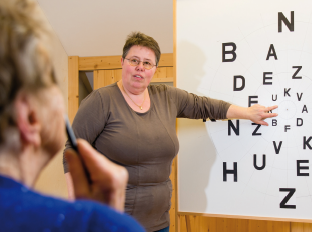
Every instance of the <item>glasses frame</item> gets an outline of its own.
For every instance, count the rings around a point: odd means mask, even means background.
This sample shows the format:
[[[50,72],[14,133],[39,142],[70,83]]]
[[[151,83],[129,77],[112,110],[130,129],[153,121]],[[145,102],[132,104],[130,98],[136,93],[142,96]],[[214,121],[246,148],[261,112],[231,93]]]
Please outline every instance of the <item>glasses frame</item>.
[[[140,66],[138,65],[142,62],[144,68],[148,70],[150,70],[155,66],[157,65],[150,64],[153,66],[151,68],[147,68],[145,67],[143,62],[145,61],[143,61],[137,60],[140,62],[136,65],[133,65],[131,61],[131,59],[134,59],[136,58],[130,58],[130,59],[128,58],[123,58],[127,60],[128,60],[130,65],[133,66]]]

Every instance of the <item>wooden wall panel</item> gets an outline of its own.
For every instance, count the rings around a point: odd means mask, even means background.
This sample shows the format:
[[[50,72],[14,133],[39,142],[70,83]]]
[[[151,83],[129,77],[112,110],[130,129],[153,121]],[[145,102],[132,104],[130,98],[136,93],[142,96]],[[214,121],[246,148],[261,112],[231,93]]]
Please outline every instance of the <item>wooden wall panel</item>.
[[[100,88],[114,83],[120,80],[122,71],[121,69],[116,69],[118,70],[94,70],[93,73],[93,80],[94,90]]]
[[[308,225],[303,226],[302,224],[308,224],[306,223],[297,223],[296,227],[302,230],[295,230],[291,229],[291,223],[289,222],[272,221],[258,220],[238,219],[230,218],[224,218],[208,217],[193,215],[179,215],[179,231],[182,232],[236,232],[295,232],[303,232],[310,231],[311,227]],[[306,231],[301,229],[306,228]]]
[[[112,69],[116,69],[121,68],[121,56],[102,56],[98,57],[80,57],[79,60],[79,69],[80,71],[85,70]]]
[[[291,230],[289,231],[294,232],[312,232],[312,224],[310,223],[304,223],[292,222],[291,225]]]
[[[79,70],[81,71],[94,70],[103,70],[107,69],[108,70],[117,69],[121,69],[121,56],[100,56],[98,57],[79,57]],[[172,59],[173,54],[171,53],[164,53],[166,54],[161,54],[161,56],[158,67],[172,67],[173,65],[173,57]]]
[[[176,160],[177,159],[174,159],[172,164],[171,171],[170,179],[172,183],[172,190],[171,207],[169,212],[170,216],[170,231],[174,232],[176,229],[176,225],[175,221],[176,215],[176,203],[175,205],[176,199],[176,179],[176,171],[175,173],[177,163]]]
[[[93,73],[93,89],[95,90],[101,87],[104,87],[105,85],[104,74],[104,70],[94,70]]]

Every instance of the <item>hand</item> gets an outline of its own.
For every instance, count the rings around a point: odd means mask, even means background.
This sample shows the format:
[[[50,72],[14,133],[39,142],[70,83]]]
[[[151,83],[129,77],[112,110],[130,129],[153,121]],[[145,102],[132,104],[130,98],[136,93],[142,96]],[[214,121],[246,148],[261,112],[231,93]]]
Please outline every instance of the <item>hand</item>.
[[[247,118],[253,122],[257,124],[268,126],[268,123],[263,120],[267,118],[275,117],[279,114],[275,113],[270,113],[268,112],[275,109],[278,107],[277,105],[269,107],[265,107],[261,105],[257,104],[247,108]]]
[[[74,150],[68,149],[65,153],[69,168],[72,177],[76,199],[92,199],[108,205],[122,212],[124,211],[125,195],[125,191],[128,179],[128,171],[123,167],[115,164],[99,153],[90,145],[85,141],[81,139],[77,139],[79,153],[82,159],[81,160]],[[89,183],[86,175],[84,169],[82,161],[83,162],[90,175],[91,183]]]

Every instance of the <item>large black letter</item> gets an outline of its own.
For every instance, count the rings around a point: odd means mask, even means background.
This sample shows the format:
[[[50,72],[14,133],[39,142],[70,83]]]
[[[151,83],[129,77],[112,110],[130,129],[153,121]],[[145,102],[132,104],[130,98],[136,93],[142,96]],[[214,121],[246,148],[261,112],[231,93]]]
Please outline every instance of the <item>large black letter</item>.
[[[305,110],[308,114],[308,111],[306,105],[304,105],[302,112],[302,114]]]
[[[309,176],[309,173],[302,173],[299,171],[304,169],[307,170],[310,168],[307,166],[300,166],[301,163],[309,163],[309,160],[297,160],[297,176]]]
[[[239,120],[236,120],[236,129],[235,127],[232,121],[233,120],[228,120],[228,134],[230,137],[231,133],[231,128],[232,128],[235,134],[238,135],[239,135]]]
[[[272,82],[266,82],[266,80],[272,80],[272,77],[267,76],[267,74],[270,75],[274,74],[271,72],[264,72],[263,75],[263,85],[272,85]]]
[[[268,60],[270,56],[274,56],[275,60],[277,60],[276,52],[275,51],[273,44],[270,44],[270,47],[267,55],[266,60]]]
[[[285,125],[284,128],[284,132],[288,132],[286,131],[291,129],[291,126],[289,125]]]
[[[303,149],[307,149],[306,148],[307,145],[309,149],[312,150],[312,148],[310,144],[311,143],[309,143],[312,138],[312,136],[310,136],[308,140],[306,140],[306,136],[304,136],[303,139]]]
[[[293,68],[297,68],[297,71],[293,74],[292,79],[302,79],[302,77],[300,76],[296,76],[302,68],[302,66],[293,66]]]
[[[277,95],[276,93],[275,98],[274,100],[273,95],[272,96],[272,101],[276,101],[277,99]]]
[[[254,101],[250,100],[253,98],[257,98],[256,99],[259,97],[257,96],[248,96],[248,107],[252,106],[250,105],[254,103],[256,104],[259,102],[256,100]]]
[[[234,162],[234,169],[232,170],[227,170],[226,167],[226,162],[223,162],[223,181],[226,182],[227,180],[227,174],[234,174],[234,182],[237,182],[237,162]]]
[[[284,96],[285,98],[286,94],[290,97],[292,96],[289,94],[289,91],[292,89],[290,88],[287,90],[285,87],[284,89]]]
[[[297,126],[302,126],[303,124],[303,119],[301,118],[297,118]],[[299,121],[301,121],[301,124],[299,124]]]
[[[296,209],[296,205],[286,205],[286,204],[290,199],[292,197],[296,190],[295,188],[279,188],[279,191],[282,192],[288,192],[290,193],[286,196],[284,198],[280,203],[280,208],[289,208]]]
[[[265,168],[266,164],[266,157],[264,154],[262,157],[262,166],[260,167],[257,166],[256,161],[257,163],[256,158],[256,154],[254,154],[253,159],[254,163],[253,161],[255,169],[259,170],[263,170]]]
[[[273,143],[276,154],[280,154],[279,153],[282,143],[282,141],[280,141],[278,146],[277,148],[276,143],[274,140]]]
[[[277,126],[277,120],[276,119],[272,119],[272,126]]]
[[[257,133],[257,132],[261,126],[260,124],[252,123],[252,125],[257,125],[257,126],[253,132],[252,135],[253,136],[261,135],[261,133]]]
[[[231,62],[235,61],[236,57],[236,52],[235,54],[236,48],[236,44],[232,42],[228,43],[222,43],[222,62]],[[231,46],[232,48],[232,50],[228,51],[225,50],[226,46]],[[230,59],[226,59],[226,54],[231,54],[232,56],[232,58]]]
[[[301,100],[303,93],[301,93],[300,97],[298,93],[297,92],[298,101],[302,101]]]
[[[282,21],[283,21],[285,25],[289,28],[290,31],[294,31],[294,11],[291,11],[291,24],[288,20],[283,14],[282,12],[278,12],[278,32],[282,32]]]
[[[240,91],[244,89],[245,85],[245,78],[242,76],[234,76],[234,78],[233,82],[234,86],[233,91]],[[242,81],[241,87],[237,87],[237,79],[241,79]]]

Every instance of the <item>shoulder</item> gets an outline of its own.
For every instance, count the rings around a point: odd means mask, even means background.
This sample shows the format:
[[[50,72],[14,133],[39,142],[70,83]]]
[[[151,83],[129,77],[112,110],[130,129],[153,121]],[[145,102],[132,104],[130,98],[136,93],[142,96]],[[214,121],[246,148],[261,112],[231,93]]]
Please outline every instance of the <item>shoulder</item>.
[[[116,82],[112,84],[104,87],[102,87],[98,89],[93,91],[94,92],[96,92],[101,95],[110,94],[114,94],[118,93],[119,89],[117,83],[118,82]]]
[[[113,95],[119,94],[118,93],[119,89],[118,88],[117,83],[113,83],[113,84],[103,87],[100,88],[92,91],[82,102],[92,100],[98,99],[98,100],[107,98]]]
[[[186,91],[175,87],[164,84],[160,84],[158,85],[149,85],[150,93],[153,95],[166,96],[174,100],[177,98],[186,97],[184,96],[188,93]]]
[[[18,231],[23,228],[29,231],[42,231],[46,229],[61,231],[118,231],[143,231],[142,227],[133,219],[129,216],[118,212],[105,205],[91,201],[83,200],[72,202],[48,196],[43,195],[26,188],[22,185],[16,186],[12,188],[3,190],[1,194],[0,205],[0,221],[3,228],[13,228],[9,231]],[[15,225],[11,225],[13,221]]]
[[[164,84],[160,84],[158,85],[149,85],[149,89],[151,94],[161,95],[162,94],[170,94],[176,92],[176,89],[178,88]]]

